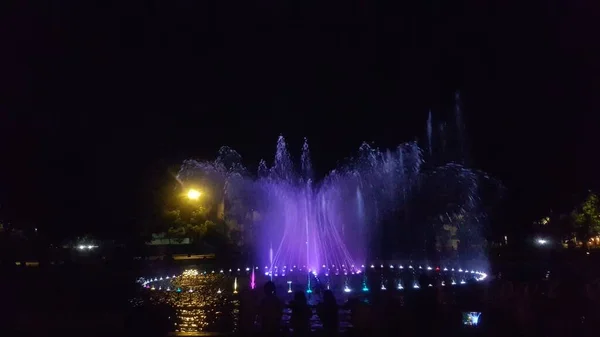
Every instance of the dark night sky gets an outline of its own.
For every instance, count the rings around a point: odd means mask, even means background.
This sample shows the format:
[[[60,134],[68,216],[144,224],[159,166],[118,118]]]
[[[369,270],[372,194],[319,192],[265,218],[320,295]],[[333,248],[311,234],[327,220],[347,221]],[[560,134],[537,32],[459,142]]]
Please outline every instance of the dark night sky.
[[[32,2],[20,1],[0,9],[0,144],[2,163],[0,170],[0,216],[20,226],[36,226],[52,232],[84,231],[127,232],[135,223],[143,222],[155,205],[154,192],[170,182],[167,168],[189,157],[212,158],[221,144],[235,147],[252,167],[262,156],[271,161],[277,136],[282,133],[296,150],[304,136],[309,138],[316,167],[321,173],[334,168],[337,161],[352,154],[364,139],[386,148],[424,135],[428,108],[436,115],[450,114],[454,90],[461,90],[474,166],[485,170],[506,182],[510,197],[505,210],[518,222],[573,201],[573,195],[598,186],[596,151],[598,122],[597,111],[598,45],[593,32],[596,7],[584,0],[556,2],[491,1],[328,1],[269,1],[96,1]]]

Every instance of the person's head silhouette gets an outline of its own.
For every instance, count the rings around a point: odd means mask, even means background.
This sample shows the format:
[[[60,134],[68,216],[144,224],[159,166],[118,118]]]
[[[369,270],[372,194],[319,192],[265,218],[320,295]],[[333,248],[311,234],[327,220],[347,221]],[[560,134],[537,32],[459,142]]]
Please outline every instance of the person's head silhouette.
[[[324,303],[331,304],[337,303],[336,302],[336,300],[332,291],[330,290],[326,290],[323,295],[323,297]]]
[[[302,291],[296,291],[294,295],[294,301],[296,304],[300,304],[300,305],[308,303],[304,292]]]
[[[265,295],[275,295],[276,288],[274,283],[272,281],[268,281],[264,286],[264,289]]]

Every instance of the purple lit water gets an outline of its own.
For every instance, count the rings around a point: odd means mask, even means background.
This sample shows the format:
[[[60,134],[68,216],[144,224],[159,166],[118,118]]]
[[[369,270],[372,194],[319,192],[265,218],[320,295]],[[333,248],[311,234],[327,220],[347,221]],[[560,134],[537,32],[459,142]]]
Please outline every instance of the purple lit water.
[[[359,157],[345,166],[333,171],[318,183],[313,182],[308,143],[303,143],[301,172],[295,172],[284,137],[278,139],[274,164],[269,168],[262,162],[258,179],[252,179],[236,165],[231,171],[220,157],[214,162],[185,161],[179,176],[182,181],[191,180],[197,175],[209,180],[222,182],[226,201],[243,199],[253,203],[259,215],[254,227],[258,229],[255,244],[258,251],[264,251],[262,262],[271,272],[275,266],[296,266],[312,270],[335,267],[350,270],[366,261],[368,242],[383,210],[401,203],[405,190],[416,181],[422,161],[420,148],[414,143],[404,144],[393,151],[381,152],[364,143],[360,148]],[[222,154],[231,150],[223,149]]]
[[[227,147],[222,147],[215,161],[186,160],[177,176],[184,189],[187,185],[202,186],[213,201],[223,201],[227,219],[244,224],[245,245],[253,249],[262,272],[280,275],[293,268],[322,273],[330,271],[351,272],[368,261],[391,258],[401,249],[403,253],[426,251],[425,242],[442,231],[445,225],[450,224],[458,228],[458,238],[470,244],[481,240],[481,224],[485,218],[481,202],[482,182],[490,180],[485,174],[453,161],[437,164],[433,157],[432,117],[430,113],[427,120],[428,159],[424,157],[423,152],[416,142],[408,142],[390,150],[382,151],[366,143],[361,145],[357,154],[319,180],[315,180],[307,139],[301,148],[299,165],[295,165],[284,138],[280,136],[277,141],[274,159],[271,165],[261,160],[256,175],[248,173],[238,153]],[[463,150],[463,137],[459,135],[459,147]],[[457,123],[462,123],[462,118],[457,110]]]

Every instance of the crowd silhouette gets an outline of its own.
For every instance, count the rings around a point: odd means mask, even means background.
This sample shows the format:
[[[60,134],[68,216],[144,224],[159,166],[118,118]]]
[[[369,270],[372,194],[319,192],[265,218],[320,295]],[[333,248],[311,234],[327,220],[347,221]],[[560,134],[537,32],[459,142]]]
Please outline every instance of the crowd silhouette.
[[[263,299],[257,302],[250,291],[245,293],[241,301],[240,334],[262,336],[337,336],[341,334],[348,336],[469,336],[473,335],[486,336],[563,336],[567,335],[588,336],[596,335],[597,329],[594,324],[599,317],[600,290],[597,284],[584,284],[574,280],[557,283],[524,283],[496,280],[487,284],[468,284],[463,287],[445,288],[441,287],[402,292],[374,292],[366,298],[350,298],[345,304],[338,304],[334,295],[329,289],[321,294],[319,303],[315,306],[308,305],[307,294],[301,291],[295,292],[293,299],[287,305],[277,297],[275,285],[271,282],[265,283]],[[338,312],[342,308],[350,309],[350,327],[341,333]],[[291,315],[288,326],[282,325],[282,312],[285,307],[290,309]],[[465,320],[471,313],[476,314],[478,324]],[[310,324],[317,320],[321,324]]]
[[[240,336],[340,336],[359,337],[366,336],[461,336],[468,335],[491,336],[597,336],[600,317],[600,280],[592,276],[578,277],[575,271],[571,270],[554,278],[532,281],[505,280],[499,275],[486,282],[443,287],[424,287],[399,291],[372,289],[368,294],[358,293],[343,303],[329,290],[315,290],[311,295],[301,291],[295,293],[291,302],[285,303],[278,297],[276,285],[268,281],[260,291],[241,289],[239,296],[239,318],[236,330]],[[0,318],[0,336],[17,335],[16,331],[38,330],[43,331],[55,331],[62,321],[76,324],[71,331],[88,331],[92,335],[101,335],[110,330],[113,335],[132,336],[166,335],[172,329],[174,312],[167,306],[129,308],[129,303],[123,303],[122,299],[134,294],[137,288],[129,288],[125,281],[113,283],[108,281],[116,280],[113,269],[103,274],[100,269],[92,268],[86,272],[70,267],[65,270],[51,269],[28,269],[14,270],[4,275],[13,275],[2,279],[2,288],[8,291],[3,298],[4,311]],[[481,313],[478,326],[465,324],[464,314],[470,312]],[[92,322],[105,330],[91,330]],[[59,335],[69,335],[62,328]],[[110,312],[114,313],[113,318],[106,316]],[[127,280],[126,273],[119,280]],[[124,325],[121,317],[127,317]],[[316,298],[319,303],[311,305]],[[69,321],[67,315],[74,315]],[[49,312],[55,315],[48,318]]]

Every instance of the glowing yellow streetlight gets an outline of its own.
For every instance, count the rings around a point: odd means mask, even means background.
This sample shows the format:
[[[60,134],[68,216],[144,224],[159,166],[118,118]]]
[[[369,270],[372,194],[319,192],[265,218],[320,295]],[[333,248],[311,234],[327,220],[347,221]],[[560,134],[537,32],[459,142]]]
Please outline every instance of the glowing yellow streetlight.
[[[187,193],[187,195],[188,199],[193,200],[197,200],[201,197],[202,193],[199,191],[195,189],[190,189]]]

